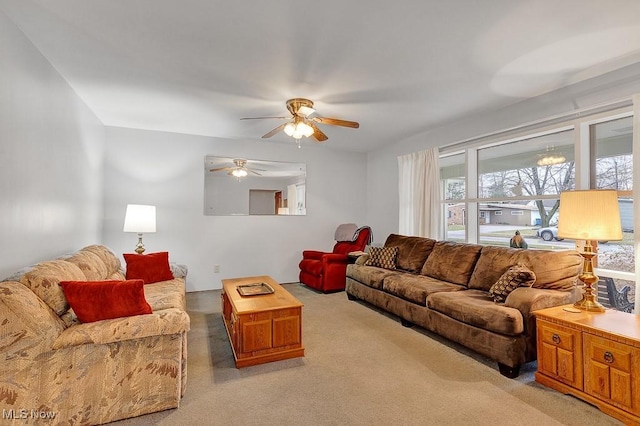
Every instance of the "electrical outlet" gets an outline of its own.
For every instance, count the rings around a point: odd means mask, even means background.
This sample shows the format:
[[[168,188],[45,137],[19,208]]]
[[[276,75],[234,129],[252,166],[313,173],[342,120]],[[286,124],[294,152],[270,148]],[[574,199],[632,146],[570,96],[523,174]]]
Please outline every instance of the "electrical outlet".
[[[214,265],[214,273],[220,273],[220,265]]]

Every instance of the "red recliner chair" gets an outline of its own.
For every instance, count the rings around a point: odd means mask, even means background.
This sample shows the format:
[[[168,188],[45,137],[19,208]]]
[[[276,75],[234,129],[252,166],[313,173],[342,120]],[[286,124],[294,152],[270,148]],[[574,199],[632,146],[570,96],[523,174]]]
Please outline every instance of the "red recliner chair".
[[[340,226],[336,232],[336,237],[337,241],[331,253],[309,250],[303,251],[303,258],[299,264],[300,271],[299,278],[300,282],[308,286],[326,293],[327,292],[341,291],[345,289],[346,279],[346,268],[350,260],[347,254],[354,251],[363,251],[372,239],[372,233],[370,227],[366,226],[355,229],[351,238],[345,237],[339,235],[341,228],[343,231],[349,229],[348,224]]]

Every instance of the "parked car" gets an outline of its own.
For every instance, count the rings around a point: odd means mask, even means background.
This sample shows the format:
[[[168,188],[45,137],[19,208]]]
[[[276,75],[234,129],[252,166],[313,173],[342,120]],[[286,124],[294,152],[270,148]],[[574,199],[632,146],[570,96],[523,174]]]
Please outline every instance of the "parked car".
[[[553,238],[557,241],[562,241],[565,239],[557,237],[558,228],[556,227],[544,227],[546,228],[541,228],[536,231],[536,233],[537,237],[541,238],[545,241],[551,241]],[[599,243],[606,243],[609,241],[599,241]]]
[[[552,241],[550,240],[554,239],[557,241],[561,241],[564,239],[562,238],[558,238],[557,233],[559,228],[555,227],[545,227],[537,230],[536,233],[537,236],[545,241]]]

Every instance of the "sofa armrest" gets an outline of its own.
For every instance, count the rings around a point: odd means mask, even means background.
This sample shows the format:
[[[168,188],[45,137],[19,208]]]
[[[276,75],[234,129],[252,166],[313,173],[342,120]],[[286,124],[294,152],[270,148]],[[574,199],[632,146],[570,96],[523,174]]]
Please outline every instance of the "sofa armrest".
[[[369,253],[364,253],[366,254],[361,255],[356,259],[355,264],[360,265],[364,265],[368,259],[369,259],[370,255]]]
[[[521,287],[516,289],[508,295],[505,301],[505,306],[515,308],[519,310],[525,318],[529,317],[533,311],[555,306],[572,303],[576,300],[575,292],[571,292],[555,290]]]
[[[188,273],[188,269],[187,265],[174,263],[170,263],[170,267],[172,274],[175,278],[186,278]]]
[[[105,344],[143,338],[152,336],[178,334],[188,331],[190,327],[190,319],[187,313],[182,310],[173,308],[158,311],[150,314],[127,317],[73,325],[62,332],[53,343],[53,349],[60,349],[66,347],[87,344]]]

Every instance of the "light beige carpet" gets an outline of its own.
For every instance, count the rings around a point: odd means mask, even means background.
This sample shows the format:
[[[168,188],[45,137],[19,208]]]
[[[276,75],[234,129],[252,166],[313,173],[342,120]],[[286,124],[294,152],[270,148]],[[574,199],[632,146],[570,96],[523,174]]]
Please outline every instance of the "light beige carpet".
[[[419,328],[403,328],[397,318],[382,313],[360,302],[349,302],[345,293],[321,294],[299,284],[285,284],[286,288],[303,303],[303,343],[306,349],[305,357],[238,369],[234,367],[233,356],[221,317],[219,290],[187,294],[187,301],[192,323],[188,339],[188,385],[180,408],[121,421],[118,425],[420,425],[611,425],[620,423],[584,402],[544,387],[534,382],[535,362],[524,366],[518,379],[508,379],[499,374],[496,364]]]

